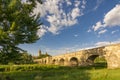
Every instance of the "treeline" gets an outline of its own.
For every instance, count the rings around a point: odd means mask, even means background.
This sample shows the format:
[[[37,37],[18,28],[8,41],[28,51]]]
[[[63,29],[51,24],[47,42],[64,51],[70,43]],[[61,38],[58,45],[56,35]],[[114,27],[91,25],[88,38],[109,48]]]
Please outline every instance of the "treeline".
[[[33,60],[32,55],[31,55],[26,52],[22,52],[24,53],[16,53],[18,54],[14,53],[9,54],[1,53],[0,54],[0,64],[29,64],[33,63]]]
[[[22,64],[34,64],[34,59],[39,59],[51,56],[52,55],[50,55],[46,52],[47,53],[42,53],[40,50],[38,56],[33,56],[27,52],[25,51],[23,52],[19,53],[21,52],[16,53],[12,52],[14,53],[4,53],[0,52],[0,64],[19,64],[17,65]]]

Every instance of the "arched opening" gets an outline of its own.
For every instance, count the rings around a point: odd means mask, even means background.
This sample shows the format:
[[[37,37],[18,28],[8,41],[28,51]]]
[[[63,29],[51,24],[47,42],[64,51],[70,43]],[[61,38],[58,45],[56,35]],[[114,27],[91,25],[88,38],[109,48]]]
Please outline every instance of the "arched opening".
[[[95,66],[104,67],[106,68],[107,66],[107,62],[105,58],[105,56],[99,56],[95,58],[94,63]]]
[[[91,55],[91,57],[90,55],[86,61],[88,65],[93,65],[94,63],[95,58],[99,56],[100,55]]]
[[[62,57],[59,62],[60,65],[63,66],[64,66],[64,61],[65,61]]]
[[[95,55],[91,55],[91,57],[90,55],[86,61],[88,64],[88,65],[92,65],[100,67],[106,67],[107,65],[107,63],[104,56]]]
[[[46,61],[45,59],[45,63],[46,65]]]
[[[78,66],[78,59],[76,57],[72,57],[70,60],[70,65],[73,66]]]
[[[39,61],[40,64],[43,62]]]
[[[56,62],[55,58],[52,62],[52,64],[55,64]]]

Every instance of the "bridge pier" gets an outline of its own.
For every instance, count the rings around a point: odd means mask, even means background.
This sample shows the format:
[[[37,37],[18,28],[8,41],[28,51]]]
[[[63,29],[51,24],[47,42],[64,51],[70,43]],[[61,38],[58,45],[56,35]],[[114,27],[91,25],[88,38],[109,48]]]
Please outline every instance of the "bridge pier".
[[[104,50],[105,52],[106,50],[106,54],[105,57],[107,61],[107,67],[110,69],[120,68],[120,44],[118,45],[106,46]]]
[[[107,66],[109,69],[120,68],[120,44],[113,44],[105,46],[104,46],[91,49],[83,50],[77,52],[73,52],[68,54],[69,53],[65,54],[56,56],[44,58],[36,60],[33,61],[43,64],[52,64],[56,65],[69,66],[82,66],[93,65],[94,63],[95,58],[99,56],[104,56],[107,62]]]

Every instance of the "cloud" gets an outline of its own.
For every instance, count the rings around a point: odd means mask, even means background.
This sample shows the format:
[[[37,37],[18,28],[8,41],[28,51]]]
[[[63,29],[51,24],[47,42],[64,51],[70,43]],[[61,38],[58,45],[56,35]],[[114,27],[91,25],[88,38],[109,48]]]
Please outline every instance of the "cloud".
[[[72,4],[73,3],[69,1],[71,0],[67,0],[67,2],[66,2],[68,6],[71,6]]]
[[[102,41],[104,42],[99,42],[95,43],[95,46],[104,46],[110,44],[110,42],[106,41]]]
[[[95,43],[95,46],[100,47],[98,46],[103,46],[107,45],[120,43],[120,39],[118,39],[115,41],[110,42],[112,41],[104,41]]]
[[[62,55],[61,54],[69,53],[73,52],[78,51],[80,50],[79,45],[73,45],[75,46],[66,47],[62,47],[57,49],[47,48],[49,47],[44,47],[44,52],[48,52],[49,54],[56,55],[60,55],[58,54]]]
[[[91,29],[88,29],[87,31],[88,33],[91,32]]]
[[[47,27],[43,25],[41,26],[40,27],[40,28],[37,33],[37,34],[40,38],[41,36],[42,38],[43,34],[44,36],[47,31]]]
[[[120,38],[116,40],[117,41],[112,42],[112,44],[119,43],[120,43]]]
[[[82,15],[82,13],[80,13],[80,9],[77,7],[73,9],[71,13],[71,16],[73,20],[77,18],[77,17]]]
[[[21,0],[21,2],[26,2],[26,0]]]
[[[46,24],[43,25],[48,26],[48,29],[45,31],[50,32],[54,34],[59,34],[60,30],[62,30],[66,27],[69,27],[74,25],[78,23],[78,18],[83,15],[84,15],[83,11],[86,5],[86,0],[73,0],[75,1],[69,0],[44,0],[43,3],[44,4],[41,4],[37,3],[37,7],[35,8],[33,12],[35,13],[33,14],[37,14],[39,13],[41,14],[41,18],[45,19],[43,20],[49,23],[49,24],[50,25]],[[74,4],[72,3],[73,1],[74,3]],[[66,5],[63,4],[68,4]],[[66,9],[67,7],[67,11]]]
[[[116,26],[120,26],[120,4],[118,5],[117,5],[105,15],[103,22],[104,22],[104,26],[110,26],[108,27]]]
[[[75,34],[74,37],[78,37],[80,35]]]
[[[102,25],[101,21],[98,21],[95,25],[94,24],[92,28],[95,32],[96,31],[104,26]]]
[[[120,26],[120,4],[117,4],[114,8],[109,11],[104,17],[105,18],[101,21],[98,21],[95,25],[94,24],[92,28],[95,32],[96,31],[103,29],[107,27],[110,28],[108,27],[113,27]],[[98,32],[100,33],[103,31]]]
[[[82,1],[78,1],[76,0],[75,3],[75,7],[79,7],[79,6],[81,2]]]
[[[85,9],[87,1],[85,0],[83,0],[82,3],[82,4],[81,8]]]
[[[99,35],[104,33],[108,31],[105,29],[106,30],[102,30],[98,32]]]
[[[0,53],[3,47],[1,45],[0,48]]]
[[[95,10],[99,7],[101,3],[103,3],[104,0],[97,0],[96,6],[92,9]]]
[[[111,32],[113,34],[117,32],[119,32],[119,30],[116,30]]]

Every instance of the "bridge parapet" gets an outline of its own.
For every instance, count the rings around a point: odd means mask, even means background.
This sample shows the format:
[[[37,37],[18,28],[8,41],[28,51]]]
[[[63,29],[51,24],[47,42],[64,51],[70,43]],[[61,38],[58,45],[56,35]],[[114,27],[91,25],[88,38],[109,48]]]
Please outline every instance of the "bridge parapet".
[[[53,64],[58,65],[69,66],[74,65],[72,66],[76,65],[81,66],[87,65],[91,65],[93,64],[96,57],[100,56],[104,56],[106,58],[107,62],[108,68],[120,68],[120,44],[113,44],[115,45],[111,45],[99,47],[96,48],[83,50],[75,52],[68,53],[56,56],[55,56],[44,58],[37,60],[35,60],[40,62],[38,63],[45,64]]]

